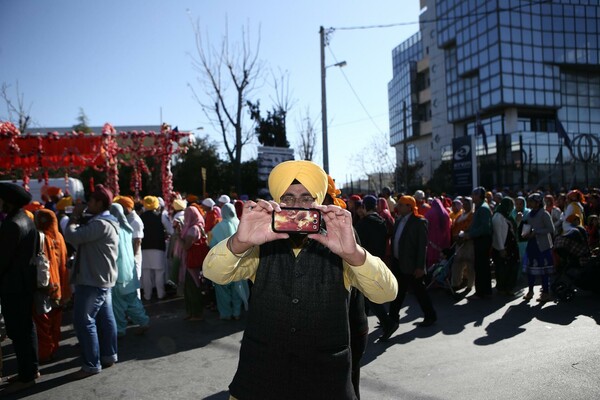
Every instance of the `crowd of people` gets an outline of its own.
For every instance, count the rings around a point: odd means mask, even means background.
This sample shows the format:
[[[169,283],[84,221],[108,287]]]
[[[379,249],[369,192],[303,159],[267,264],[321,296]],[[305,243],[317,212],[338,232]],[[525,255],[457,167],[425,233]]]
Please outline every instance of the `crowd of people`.
[[[183,297],[186,321],[202,321],[208,312],[216,312],[221,320],[239,320],[245,310],[248,314],[238,370],[230,387],[232,397],[294,398],[289,393],[305,394],[310,386],[316,391],[307,398],[325,398],[343,393],[343,398],[359,398],[360,358],[364,352],[369,331],[366,315],[371,311],[382,325],[381,341],[388,341],[400,325],[400,311],[408,291],[413,293],[424,315],[418,326],[425,328],[436,323],[438,317],[427,290],[437,266],[445,266],[446,279],[455,298],[484,299],[495,294],[510,298],[519,295],[521,277],[525,283],[524,301],[533,299],[537,282],[542,286],[535,300],[542,303],[552,300],[552,283],[558,271],[573,259],[581,265],[596,253],[599,245],[600,190],[573,190],[558,194],[540,190],[528,192],[489,191],[477,186],[469,196],[436,195],[419,189],[411,195],[384,188],[378,193],[353,194],[343,197],[330,176],[312,162],[296,161],[281,163],[269,176],[270,198],[251,200],[223,194],[217,197],[176,194],[169,209],[158,195],[135,199],[129,196],[115,196],[104,185],[96,185],[86,202],[75,202],[58,188],[46,188],[42,202],[34,201],[22,187],[12,184],[0,184],[1,223],[0,228],[0,295],[7,336],[13,341],[19,371],[10,378],[6,392],[15,392],[34,385],[40,364],[54,359],[61,337],[62,313],[67,309],[73,309],[73,325],[81,350],[81,369],[72,376],[75,380],[94,375],[118,362],[118,338],[126,335],[129,325],[135,335],[144,335],[151,326],[144,305],[176,293]],[[322,229],[317,235],[273,232],[271,214],[284,206],[311,207],[322,213]],[[31,267],[31,258],[43,253],[49,266],[49,282],[43,286],[36,284],[36,269]],[[274,366],[290,373],[266,394],[260,383]],[[348,353],[338,352],[348,344]],[[315,351],[326,348],[336,353]]]

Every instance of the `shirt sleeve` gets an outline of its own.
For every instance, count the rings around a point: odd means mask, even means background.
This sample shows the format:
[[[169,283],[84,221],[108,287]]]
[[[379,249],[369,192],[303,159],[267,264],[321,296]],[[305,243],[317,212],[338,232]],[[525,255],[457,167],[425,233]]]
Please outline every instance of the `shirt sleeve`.
[[[365,250],[366,254],[366,259],[364,264],[359,266],[352,266],[344,262],[344,283],[348,291],[352,285],[362,292],[367,298],[375,303],[382,304],[394,300],[397,294],[398,288],[397,280],[386,265],[379,257],[375,257]]]
[[[87,224],[78,226],[74,224],[68,225],[64,233],[65,240],[74,246],[77,246],[83,243],[92,242],[100,239],[105,236],[107,231],[103,222],[95,219]]]
[[[203,263],[203,272],[205,277],[218,284],[225,284],[246,279],[254,281],[259,264],[259,247],[255,246],[246,254],[242,257],[231,252],[227,247],[228,240],[223,240],[210,250]]]

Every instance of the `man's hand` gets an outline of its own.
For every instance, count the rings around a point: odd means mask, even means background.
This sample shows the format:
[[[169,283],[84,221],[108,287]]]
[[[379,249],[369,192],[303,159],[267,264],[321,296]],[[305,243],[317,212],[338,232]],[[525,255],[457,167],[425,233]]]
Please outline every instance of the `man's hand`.
[[[79,203],[74,206],[74,208],[72,214],[73,217],[78,218],[82,216],[86,208],[86,205],[82,203]]]
[[[230,250],[235,254],[242,254],[253,246],[280,239],[285,239],[290,236],[286,233],[274,233],[271,226],[273,211],[281,211],[279,204],[273,201],[260,200],[257,202],[249,201],[244,204],[243,213],[237,232],[232,237],[229,242]]]
[[[364,264],[366,257],[366,253],[364,249],[357,244],[354,234],[352,223],[352,216],[350,212],[334,205],[314,205],[313,207],[321,211],[322,217],[326,224],[327,231],[327,235],[317,234],[312,234],[308,235],[309,238],[315,240],[328,248],[343,259],[349,264],[355,266]]]

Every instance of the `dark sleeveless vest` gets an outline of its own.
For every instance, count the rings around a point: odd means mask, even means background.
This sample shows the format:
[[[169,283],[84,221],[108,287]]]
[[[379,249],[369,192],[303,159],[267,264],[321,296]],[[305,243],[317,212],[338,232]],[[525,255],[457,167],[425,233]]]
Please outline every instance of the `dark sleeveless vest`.
[[[166,237],[160,214],[149,210],[142,213],[140,217],[144,225],[144,238],[142,239],[141,248],[143,250],[153,249],[158,250],[166,250]]]
[[[279,240],[261,245],[260,250],[260,261],[252,291],[247,325],[241,345],[238,369],[230,387],[230,394],[240,400],[298,399],[307,400],[351,400],[356,399],[351,381],[351,356],[349,346],[348,302],[349,294],[344,285],[342,259],[316,241],[310,241],[295,258],[289,240]]]

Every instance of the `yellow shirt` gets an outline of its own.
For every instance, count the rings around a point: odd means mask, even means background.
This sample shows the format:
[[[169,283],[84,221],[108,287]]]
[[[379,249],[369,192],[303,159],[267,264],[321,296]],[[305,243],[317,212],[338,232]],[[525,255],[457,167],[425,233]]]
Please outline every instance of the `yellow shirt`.
[[[371,301],[380,304],[394,300],[397,294],[398,287],[397,280],[381,259],[372,255],[365,250],[366,254],[365,264],[358,266],[352,266],[343,261],[344,284],[347,290],[352,286],[356,287]],[[203,268],[204,276],[218,284],[225,284],[245,279],[254,281],[260,260],[259,253],[260,247],[256,246],[250,250],[247,255],[240,258],[232,253],[227,247],[227,238],[211,249],[204,261]],[[301,249],[293,249],[296,257]]]

